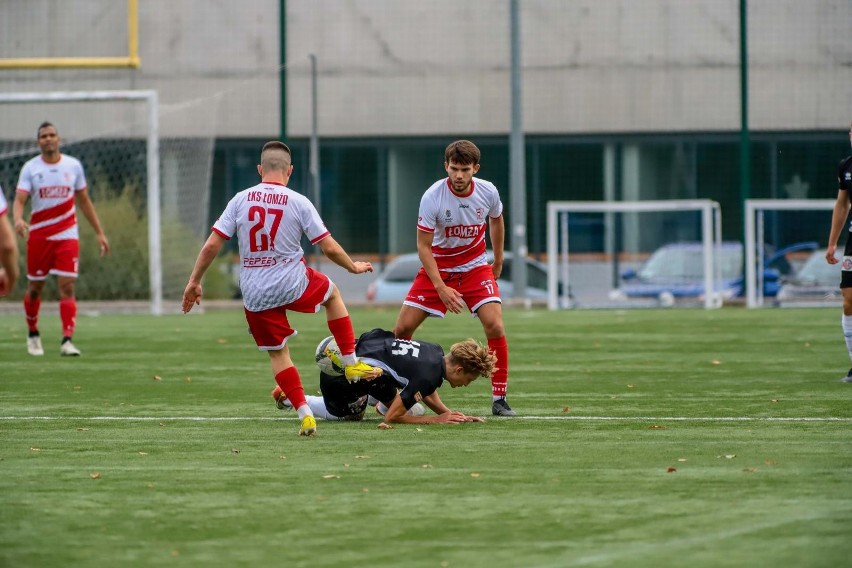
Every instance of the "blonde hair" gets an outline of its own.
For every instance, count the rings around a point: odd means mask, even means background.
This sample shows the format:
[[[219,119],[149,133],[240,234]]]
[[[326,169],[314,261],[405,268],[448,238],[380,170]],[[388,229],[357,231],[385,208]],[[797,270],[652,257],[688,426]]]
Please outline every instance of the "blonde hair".
[[[449,355],[451,363],[460,365],[467,373],[474,372],[477,376],[490,377],[495,370],[497,358],[495,354],[490,351],[487,346],[481,344],[474,340],[469,338],[461,342],[456,343],[451,346]]]

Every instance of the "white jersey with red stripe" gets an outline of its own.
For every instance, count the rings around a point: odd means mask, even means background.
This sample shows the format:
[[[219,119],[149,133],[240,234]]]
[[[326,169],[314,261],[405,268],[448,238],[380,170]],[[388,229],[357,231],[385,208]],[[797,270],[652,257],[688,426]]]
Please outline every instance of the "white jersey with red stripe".
[[[455,272],[463,272],[488,263],[485,240],[488,218],[496,218],[502,216],[503,206],[497,189],[491,182],[473,177],[469,191],[463,196],[457,195],[451,190],[449,177],[436,182],[426,191],[421,199],[417,226],[420,231],[433,233],[432,253],[440,270]]]
[[[313,245],[330,235],[312,203],[304,196],[281,184],[264,182],[240,192],[232,198],[213,227],[214,231],[224,238],[229,239],[236,233],[238,237],[241,265],[240,272],[240,285],[246,310],[260,311],[291,303],[301,297],[308,285],[301,239],[303,232]]]
[[[16,191],[30,194],[31,201],[31,214],[29,224],[29,238],[38,238],[52,240],[78,239],[78,227],[76,219],[75,198],[76,192],[86,189],[87,184],[82,164],[76,158],[62,154],[58,162],[52,163],[45,162],[41,155],[26,162],[21,171]]]

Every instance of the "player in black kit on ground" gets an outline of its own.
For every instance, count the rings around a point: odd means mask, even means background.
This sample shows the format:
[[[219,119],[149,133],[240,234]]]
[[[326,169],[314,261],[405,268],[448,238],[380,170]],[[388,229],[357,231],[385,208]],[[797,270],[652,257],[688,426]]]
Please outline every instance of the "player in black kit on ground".
[[[437,390],[446,381],[453,388],[466,386],[480,376],[489,377],[493,371],[496,359],[487,347],[471,339],[454,344],[446,355],[439,344],[420,341],[395,339],[394,333],[377,328],[361,335],[356,345],[356,355],[369,364],[383,369],[384,373],[376,379],[350,382],[343,378],[320,372],[320,385],[322,396],[307,396],[308,402],[316,416],[332,420],[362,420],[370,396],[388,409],[384,413],[384,421],[390,423],[445,423],[480,422],[481,418],[468,416],[460,412],[450,410],[440,399]],[[407,412],[420,401],[435,412],[437,416],[417,416]],[[276,388],[272,394],[280,408],[287,408],[287,402]]]

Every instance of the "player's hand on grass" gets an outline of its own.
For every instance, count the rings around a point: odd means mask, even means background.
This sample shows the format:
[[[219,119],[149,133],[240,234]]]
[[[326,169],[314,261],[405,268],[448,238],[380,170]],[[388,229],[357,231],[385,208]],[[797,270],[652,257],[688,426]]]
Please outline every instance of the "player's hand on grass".
[[[188,283],[183,296],[182,309],[184,313],[188,313],[192,309],[193,305],[200,305],[202,294],[202,287],[200,283],[195,283],[192,282]]]
[[[459,424],[465,422],[467,417],[462,413],[454,411],[449,411],[444,413],[437,416],[437,422],[445,424]]]

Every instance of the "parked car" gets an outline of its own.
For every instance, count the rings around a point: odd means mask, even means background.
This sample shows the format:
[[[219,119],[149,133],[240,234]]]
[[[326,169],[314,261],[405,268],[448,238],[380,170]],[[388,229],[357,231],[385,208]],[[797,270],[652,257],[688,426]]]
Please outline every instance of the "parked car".
[[[663,305],[670,305],[679,300],[704,300],[704,289],[703,245],[699,242],[684,242],[664,245],[655,251],[638,271],[630,269],[622,273],[623,284],[610,295],[612,300],[624,300],[634,298],[654,299]],[[720,278],[714,283],[714,288],[722,301],[745,295],[745,285],[743,274],[743,245],[738,242],[723,242],[719,248]],[[763,278],[763,296],[776,297],[784,277],[792,275],[795,271],[787,256],[793,252],[816,249],[817,243],[807,242],[793,245],[764,255]]]
[[[367,300],[371,302],[385,302],[402,303],[417,273],[422,266],[417,253],[409,253],[398,256],[387,265],[369,286],[367,292]],[[538,302],[546,302],[548,297],[547,286],[547,267],[543,263],[528,257],[526,261],[527,275],[527,299]],[[505,252],[503,268],[500,278],[497,280],[502,298],[511,298],[513,294],[512,273],[513,256],[511,252]],[[489,250],[489,261],[493,259]],[[558,293],[561,294],[561,285]]]
[[[784,282],[778,293],[777,299],[780,304],[789,303],[814,302],[839,299],[841,295],[839,287],[841,276],[841,263],[830,265],[825,259],[826,249],[821,249],[813,252],[804,263],[799,271]],[[841,261],[843,254],[842,249],[835,251],[835,258]]]

